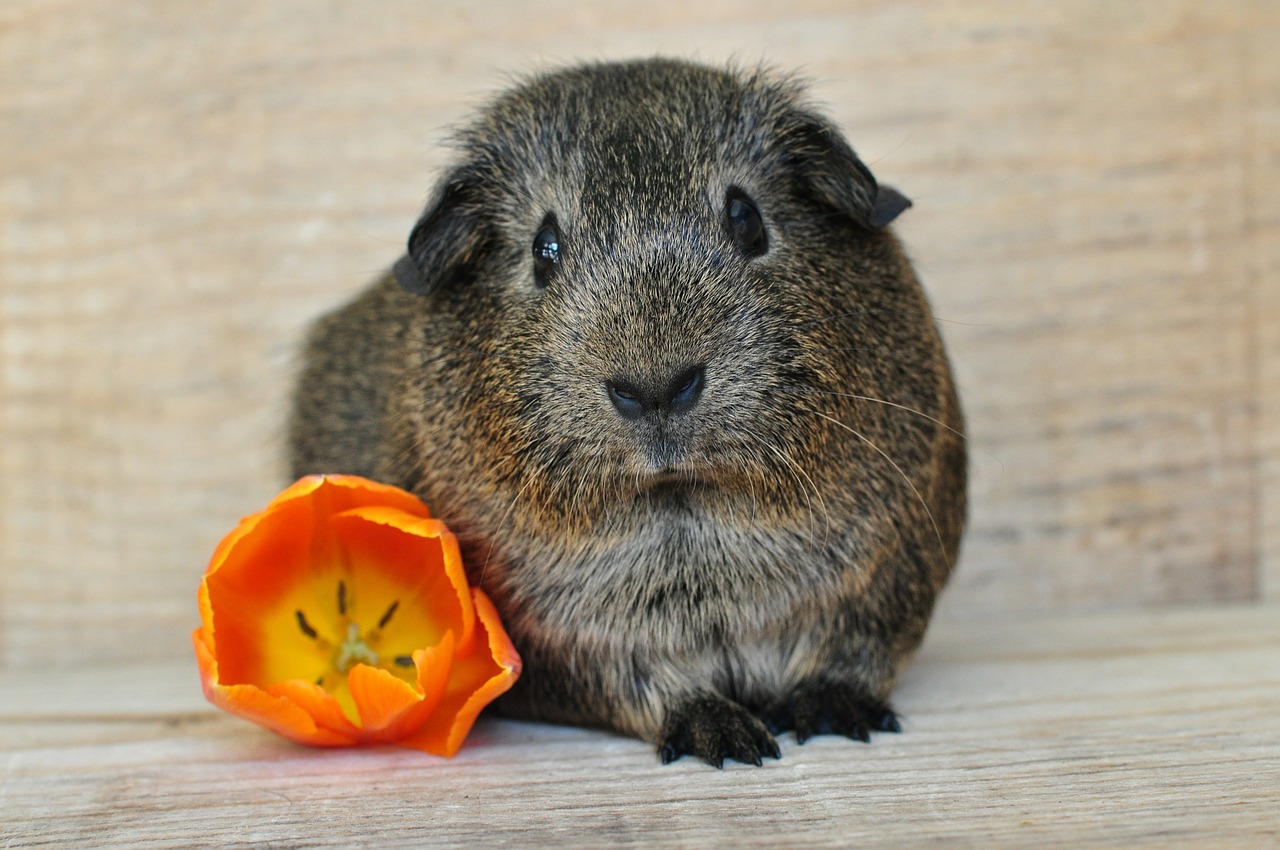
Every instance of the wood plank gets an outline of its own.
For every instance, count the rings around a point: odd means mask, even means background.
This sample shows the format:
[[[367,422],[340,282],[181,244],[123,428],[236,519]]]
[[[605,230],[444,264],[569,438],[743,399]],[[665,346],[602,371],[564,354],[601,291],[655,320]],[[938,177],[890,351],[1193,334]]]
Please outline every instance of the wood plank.
[[[1116,13],[1100,27],[1010,27],[1004,50],[974,54],[974,67],[953,67],[953,94],[982,88],[985,100],[946,111],[929,138],[956,138],[932,154],[937,175],[907,231],[938,296],[940,314],[955,350],[977,444],[974,525],[960,588],[975,610],[998,604],[1098,604],[1108,599],[1143,603],[1250,595],[1256,556],[1250,500],[1231,493],[1255,488],[1250,410],[1250,285],[1242,253],[1245,197],[1241,169],[1249,97],[1236,81],[1241,71],[1237,35],[1213,21],[1197,32],[1171,12],[1165,21]]]
[[[0,667],[180,658],[193,617],[192,589],[218,537],[283,485],[279,456],[283,404],[302,327],[392,260],[445,155],[434,143],[503,73],[571,58],[665,53],[799,66],[874,169],[917,199],[901,228],[935,298],[963,385],[974,446],[973,530],[952,592],[964,614],[1280,597],[1280,314],[1278,272],[1280,5],[1094,1],[1029,7],[1000,0],[703,3],[547,4],[535,17],[519,2],[364,5],[306,0],[204,4],[14,1],[0,11]]]
[[[907,729],[901,736],[878,735],[871,746],[820,737],[801,747],[783,737],[783,758],[760,769],[733,764],[721,772],[687,759],[662,767],[648,745],[604,733],[513,722],[484,721],[456,759],[445,760],[403,750],[318,751],[290,744],[204,705],[193,664],[158,663],[47,674],[34,671],[0,673],[0,844],[7,846],[232,845],[377,846],[699,846],[729,842],[746,847],[919,846],[940,842],[977,846],[1275,846],[1280,832],[1280,608],[1269,606],[947,623],[933,631],[896,695]]]
[[[1270,61],[1273,43],[1265,32],[1251,35],[1246,44],[1248,84],[1256,94],[1260,108],[1254,111],[1248,128],[1250,143],[1249,221],[1252,277],[1254,285],[1254,312],[1257,324],[1255,361],[1257,386],[1253,396],[1259,409],[1254,448],[1260,462],[1260,493],[1257,510],[1264,597],[1270,600],[1280,600],[1280,194],[1265,190],[1266,178],[1254,180],[1258,175],[1280,174],[1280,62]]]

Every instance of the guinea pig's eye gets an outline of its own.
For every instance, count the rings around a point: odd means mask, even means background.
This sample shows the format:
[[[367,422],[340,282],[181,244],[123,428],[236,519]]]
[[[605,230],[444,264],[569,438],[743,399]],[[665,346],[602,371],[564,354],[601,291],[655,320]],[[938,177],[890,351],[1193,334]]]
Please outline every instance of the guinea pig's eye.
[[[726,195],[725,206],[725,220],[731,238],[741,251],[749,257],[762,256],[768,250],[768,238],[761,216],[754,202],[740,188],[732,187]]]
[[[555,217],[548,213],[533,241],[532,252],[536,285],[542,288],[546,287],[559,266],[561,251],[561,235]]]

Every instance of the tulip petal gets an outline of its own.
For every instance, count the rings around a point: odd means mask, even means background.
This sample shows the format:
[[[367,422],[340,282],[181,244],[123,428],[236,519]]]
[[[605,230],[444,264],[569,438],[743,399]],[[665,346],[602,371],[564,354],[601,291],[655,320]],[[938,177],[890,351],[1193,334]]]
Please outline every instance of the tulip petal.
[[[199,628],[193,633],[193,641],[201,674],[203,688],[207,699],[216,706],[232,714],[245,718],[296,742],[318,746],[340,746],[355,743],[351,736],[318,727],[314,719],[304,708],[282,696],[274,696],[253,685],[222,685],[216,679],[216,661]]]
[[[359,714],[364,735],[367,740],[396,740],[420,726],[437,707],[448,683],[453,662],[454,644],[452,633],[447,632],[439,645],[415,652],[414,659],[418,674],[419,690],[386,671],[361,664],[354,666],[348,676],[349,688]]]
[[[451,678],[456,652],[455,638],[452,632],[447,632],[437,646],[417,650],[412,655],[416,669],[418,685],[422,692],[422,703],[425,710],[421,718],[422,722],[437,709]]]
[[[357,664],[348,673],[348,685],[359,714],[361,727],[368,736],[376,736],[382,732],[407,710],[421,701],[421,697],[412,686],[388,672],[365,664]]]
[[[420,610],[418,621],[434,626],[434,632],[416,644],[435,643],[445,629],[460,636],[456,645],[465,647],[471,640],[475,617],[474,608],[456,539],[443,523],[434,519],[417,517],[394,508],[370,506],[349,510],[332,518],[332,525],[339,530],[343,545],[354,566],[358,565],[366,585],[375,585],[374,578],[385,580],[377,583],[399,591],[379,594],[374,619],[396,597],[404,604],[415,603]],[[406,589],[413,590],[414,599],[402,598]]]
[[[318,727],[331,731],[355,742],[361,730],[348,719],[337,699],[318,685],[301,679],[291,679],[270,685],[265,689],[267,693],[287,699],[306,711]]]
[[[272,634],[268,640],[263,630],[272,624],[277,609],[287,605],[289,597],[312,584],[307,580],[312,571],[311,541],[317,521],[304,504],[296,500],[291,505],[259,515],[242,523],[231,546],[222,547],[206,574],[203,587],[208,600],[209,619],[205,621],[215,636],[222,681],[228,684],[251,684],[263,686],[273,681],[301,676],[305,671],[275,669],[270,661],[282,652],[267,652],[268,648],[287,651],[286,638],[305,646],[307,638],[294,627],[284,634]]]
[[[356,742],[352,737],[319,727],[311,716],[304,709],[286,698],[273,696],[253,685],[217,686],[209,698],[212,703],[225,710],[256,723],[282,736],[303,744],[315,746],[347,746]]]
[[[448,688],[435,711],[417,732],[404,738],[400,744],[450,758],[458,751],[482,709],[511,687],[520,674],[522,662],[501,625],[496,610],[486,595],[477,588],[473,594],[478,626],[470,653],[456,659]]]
[[[382,506],[396,509],[427,520],[431,515],[427,507],[416,497],[402,489],[356,476],[346,475],[309,476],[321,480],[314,487],[303,483],[309,479],[303,479],[284,491],[273,503],[279,501],[296,488],[324,502],[323,509],[317,511],[323,515],[335,515],[355,508],[371,506]]]

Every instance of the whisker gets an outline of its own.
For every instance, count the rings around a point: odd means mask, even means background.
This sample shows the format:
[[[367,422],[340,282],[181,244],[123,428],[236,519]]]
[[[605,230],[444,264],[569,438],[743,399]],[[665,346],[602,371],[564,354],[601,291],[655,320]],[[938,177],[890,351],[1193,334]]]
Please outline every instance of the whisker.
[[[908,309],[899,309],[883,306],[852,310],[833,314],[821,318],[795,323],[794,328],[805,328],[820,324],[854,316],[879,312],[912,316],[918,315],[920,311]],[[978,323],[966,322],[930,315],[931,319],[935,322],[968,327],[992,327],[991,323]]]
[[[793,459],[785,453],[765,440],[761,439],[757,442],[768,449],[781,459],[792,471],[792,477],[801,485],[801,489],[805,494],[811,521],[811,526],[814,518],[813,501],[809,494],[810,489],[817,498],[824,514],[825,530],[823,540],[823,546],[830,539],[831,527],[831,518],[829,509],[820,489],[809,474]],[[800,475],[808,482],[808,490],[803,485]]]
[[[500,359],[514,358],[516,356],[508,352],[488,351],[474,347],[440,343],[440,348],[445,351],[465,353],[477,355],[483,357],[490,357]]]
[[[503,529],[523,494],[533,483],[532,476],[518,491],[496,527],[495,532]],[[477,579],[477,585],[483,585],[483,581],[491,561],[495,543],[491,537],[484,561]]]
[[[947,558],[946,547],[935,519],[926,502],[914,484],[897,463],[884,451],[871,440],[856,430],[842,422],[813,409],[814,414],[846,430],[865,443],[882,456],[897,472],[907,484],[923,507],[935,533],[939,546],[939,552],[945,562]]]
[[[914,414],[934,423],[955,435],[967,443],[971,442],[967,434],[924,412],[912,407],[884,399],[851,393],[832,390],[814,389],[803,389],[788,387],[784,387],[779,390],[785,393],[801,395],[827,395],[871,402],[902,410]],[[1004,465],[998,456],[983,447],[982,451],[1003,469]]]
[[[855,310],[832,314],[822,318],[805,321],[796,324],[795,327],[800,328],[806,328],[815,325],[863,314],[867,310]]]
[[[949,431],[967,442],[967,435],[933,416],[906,405],[879,398],[832,390],[814,389],[804,389],[784,387],[780,391],[787,393],[801,395],[824,395],[872,402],[898,409],[917,415]]]

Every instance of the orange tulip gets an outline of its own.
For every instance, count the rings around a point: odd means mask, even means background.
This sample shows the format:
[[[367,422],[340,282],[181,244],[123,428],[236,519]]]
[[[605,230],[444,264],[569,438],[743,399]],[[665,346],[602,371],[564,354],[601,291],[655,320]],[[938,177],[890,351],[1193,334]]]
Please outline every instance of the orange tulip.
[[[305,477],[276,497],[264,511],[245,518],[217,547],[199,589],[201,625],[192,636],[206,697],[217,706],[299,742],[321,747],[390,742],[449,757],[457,751],[482,708],[511,687],[522,666],[491,602],[480,589],[468,588],[455,536],[420,501],[405,491],[356,476]]]

